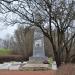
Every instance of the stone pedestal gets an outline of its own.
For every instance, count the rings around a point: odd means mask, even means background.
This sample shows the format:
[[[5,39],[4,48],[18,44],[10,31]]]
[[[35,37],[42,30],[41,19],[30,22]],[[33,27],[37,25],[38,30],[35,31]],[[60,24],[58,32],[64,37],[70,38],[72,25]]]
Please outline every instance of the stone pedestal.
[[[42,64],[45,60],[49,60],[48,59],[47,57],[42,58],[44,57],[29,57],[29,62],[27,63],[32,64]]]

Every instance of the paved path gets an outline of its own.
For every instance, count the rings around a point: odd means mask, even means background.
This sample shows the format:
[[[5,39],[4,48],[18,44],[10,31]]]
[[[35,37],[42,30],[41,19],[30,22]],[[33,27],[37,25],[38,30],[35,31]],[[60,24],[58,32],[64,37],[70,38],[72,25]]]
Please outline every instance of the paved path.
[[[4,70],[6,71],[2,70],[0,71],[0,75],[54,75],[54,71],[50,70],[52,71],[8,71]]]

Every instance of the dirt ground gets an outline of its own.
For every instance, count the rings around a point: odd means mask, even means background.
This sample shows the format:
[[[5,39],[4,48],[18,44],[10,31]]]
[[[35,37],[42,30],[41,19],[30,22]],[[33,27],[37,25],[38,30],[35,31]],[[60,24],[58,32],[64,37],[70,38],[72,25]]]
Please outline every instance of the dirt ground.
[[[51,71],[11,71],[1,70],[0,73],[0,75],[54,75],[55,71],[49,70]]]

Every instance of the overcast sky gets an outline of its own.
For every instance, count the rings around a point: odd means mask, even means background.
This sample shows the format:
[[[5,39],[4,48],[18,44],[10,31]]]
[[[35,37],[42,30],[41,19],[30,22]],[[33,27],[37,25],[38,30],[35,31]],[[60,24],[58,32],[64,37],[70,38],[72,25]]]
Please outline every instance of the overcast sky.
[[[17,29],[17,25],[10,26],[12,25],[9,26],[4,22],[6,14],[1,14],[0,12],[0,37],[1,39],[5,39],[7,35],[12,36],[13,35],[15,30]],[[14,17],[14,18],[18,16],[12,15],[12,13],[9,13],[8,18],[9,18],[8,21]]]
[[[0,38],[2,39],[6,39],[6,37],[7,35],[12,36],[14,35],[14,31],[17,29],[17,25],[11,26],[3,26],[2,22],[1,24],[0,22]]]

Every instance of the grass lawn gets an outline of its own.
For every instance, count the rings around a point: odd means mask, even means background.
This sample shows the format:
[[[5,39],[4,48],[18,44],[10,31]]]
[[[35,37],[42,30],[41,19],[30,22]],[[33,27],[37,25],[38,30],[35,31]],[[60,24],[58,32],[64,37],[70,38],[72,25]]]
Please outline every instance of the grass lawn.
[[[0,56],[4,56],[9,55],[11,54],[11,50],[10,49],[0,48]]]

